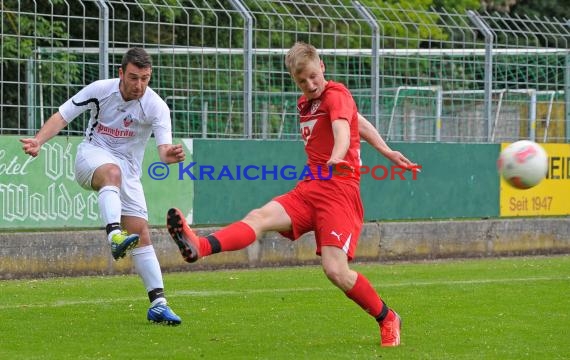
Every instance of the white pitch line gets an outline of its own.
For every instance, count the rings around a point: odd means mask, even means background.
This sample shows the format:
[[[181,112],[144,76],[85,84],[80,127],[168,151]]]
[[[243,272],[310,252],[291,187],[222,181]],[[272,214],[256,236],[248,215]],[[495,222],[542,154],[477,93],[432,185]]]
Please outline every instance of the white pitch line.
[[[518,278],[489,279],[469,280],[429,281],[415,281],[398,283],[382,284],[373,284],[377,289],[396,287],[427,286],[450,286],[480,284],[511,283],[516,282],[522,283],[531,282],[558,281],[570,280],[570,276],[562,276],[558,277],[540,277]],[[301,292],[332,291],[338,291],[333,285],[325,287],[287,288],[271,289],[255,289],[233,290],[182,290],[172,291],[168,296],[169,298],[180,297],[209,297],[232,296],[241,296],[251,294]],[[140,296],[136,297],[103,299],[77,300],[59,300],[52,303],[34,304],[4,304],[0,305],[0,310],[4,310],[34,308],[52,308],[81,305],[93,305],[124,302],[132,302],[144,300],[147,297]]]

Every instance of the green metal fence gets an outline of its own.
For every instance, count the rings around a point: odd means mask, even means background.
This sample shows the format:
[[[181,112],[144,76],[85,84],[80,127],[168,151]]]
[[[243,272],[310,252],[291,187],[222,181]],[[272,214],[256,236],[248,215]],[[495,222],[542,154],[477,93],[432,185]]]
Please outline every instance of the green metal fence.
[[[570,137],[569,52],[570,28],[566,20],[513,17],[483,12],[409,8],[398,4],[380,4],[374,1],[314,0],[300,2],[279,0],[179,0],[175,1],[73,0],[43,2],[7,0],[2,5],[0,95],[0,134],[31,134],[75,91],[96,79],[116,76],[120,57],[128,46],[143,46],[153,55],[154,73],[151,85],[170,104],[174,133],[178,137],[283,139],[298,138],[295,111],[297,91],[283,64],[284,53],[297,39],[310,42],[320,49],[329,78],[346,83],[352,91],[362,113],[385,135],[394,141],[486,142],[509,141],[523,137],[552,142],[566,142]],[[86,122],[73,123],[66,133],[80,135]]]

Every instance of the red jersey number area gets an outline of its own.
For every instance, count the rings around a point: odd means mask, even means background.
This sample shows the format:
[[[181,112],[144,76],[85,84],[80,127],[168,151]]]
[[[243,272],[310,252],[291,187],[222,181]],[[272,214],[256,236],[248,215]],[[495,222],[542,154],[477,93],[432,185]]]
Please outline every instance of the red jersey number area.
[[[360,168],[360,140],[358,128],[358,111],[351,94],[344,85],[329,80],[320,98],[308,101],[304,95],[300,97],[297,105],[300,117],[300,127],[301,135],[305,144],[305,151],[307,155],[307,161],[312,173],[317,174],[319,169],[327,168],[326,163],[330,158],[334,143],[334,137],[332,127],[332,121],[348,121],[350,128],[350,144],[344,159],[355,169]]]
[[[362,227],[363,219],[363,209],[358,185],[341,181],[329,180],[313,180],[309,181],[302,181],[292,190],[273,199],[282,205],[291,219],[292,231],[280,233],[291,240],[296,240],[303,234],[314,230],[316,241],[316,254],[321,255],[321,246],[333,246],[341,249],[346,253],[349,260],[353,259]]]

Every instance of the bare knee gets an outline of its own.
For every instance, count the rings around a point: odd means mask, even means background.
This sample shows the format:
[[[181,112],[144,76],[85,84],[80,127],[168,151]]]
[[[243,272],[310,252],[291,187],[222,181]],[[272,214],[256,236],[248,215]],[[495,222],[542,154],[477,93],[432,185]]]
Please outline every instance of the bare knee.
[[[333,284],[339,288],[344,291],[348,291],[354,286],[355,280],[351,270],[350,269],[336,266],[323,266],[323,270],[326,276]]]
[[[122,176],[120,168],[117,165],[113,164],[106,164],[104,170],[105,171],[104,176],[106,180],[116,185],[120,185]]]
[[[92,181],[92,188],[95,190],[99,190],[101,187],[109,185],[120,187],[122,179],[121,170],[118,165],[112,164],[104,164],[98,168],[94,173]]]
[[[244,222],[251,223],[260,223],[263,219],[263,213],[262,215],[261,209],[257,208],[250,211],[243,219]]]
[[[323,267],[323,270],[327,278],[334,284],[338,286],[337,284],[341,282],[342,278],[342,273],[339,269],[332,267],[328,266],[330,267]]]
[[[291,228],[291,220],[282,205],[275,201],[270,201],[262,207],[251,211],[241,220],[245,223],[252,227],[258,237],[268,231],[289,231]]]
[[[357,273],[349,268],[347,255],[340,248],[329,246],[323,246],[321,249],[321,258],[323,270],[328,279],[336,286],[345,292],[351,289],[354,285],[356,283]]]

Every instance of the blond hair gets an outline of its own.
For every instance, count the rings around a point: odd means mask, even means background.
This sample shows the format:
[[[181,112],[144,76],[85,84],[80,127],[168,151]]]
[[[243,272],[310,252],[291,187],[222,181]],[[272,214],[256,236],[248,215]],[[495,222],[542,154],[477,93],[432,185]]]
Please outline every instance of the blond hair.
[[[320,58],[318,54],[317,49],[313,46],[309,44],[299,41],[294,44],[287,53],[285,59],[285,65],[291,75],[300,72],[308,63],[315,62],[320,62]]]

